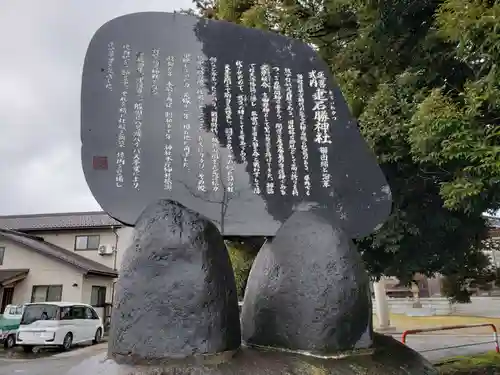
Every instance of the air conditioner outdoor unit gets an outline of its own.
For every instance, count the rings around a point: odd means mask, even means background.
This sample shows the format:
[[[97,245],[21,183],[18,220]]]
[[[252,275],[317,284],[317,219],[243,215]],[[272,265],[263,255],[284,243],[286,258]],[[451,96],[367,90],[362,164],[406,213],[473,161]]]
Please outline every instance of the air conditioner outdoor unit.
[[[110,245],[100,245],[98,249],[98,254],[101,255],[109,255],[113,254],[114,250],[114,248]]]

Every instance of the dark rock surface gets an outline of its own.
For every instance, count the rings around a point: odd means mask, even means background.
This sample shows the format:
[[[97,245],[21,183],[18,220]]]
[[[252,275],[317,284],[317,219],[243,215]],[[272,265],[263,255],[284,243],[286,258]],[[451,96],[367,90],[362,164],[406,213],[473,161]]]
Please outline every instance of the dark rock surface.
[[[142,12],[120,16],[100,27],[89,44],[83,66],[81,100],[81,117],[82,165],[86,180],[95,198],[108,214],[127,225],[133,225],[145,206],[156,199],[167,198],[177,201],[221,224],[221,202],[224,202],[224,234],[235,236],[272,236],[291,215],[294,207],[307,199],[328,207],[332,217],[341,217],[344,230],[353,238],[361,238],[369,234],[390,215],[392,198],[389,186],[373,152],[363,138],[329,66],[311,46],[303,41],[286,37],[275,32],[249,28],[233,23],[177,13]],[[168,90],[162,89],[152,95],[152,77],[144,81],[145,95],[141,95],[143,110],[141,133],[141,166],[139,190],[131,181],[130,168],[136,143],[127,141],[117,147],[117,125],[123,90],[127,90],[120,72],[123,67],[124,46],[128,46],[133,61],[144,52],[145,72],[151,72],[153,61],[152,50],[160,50],[159,78],[158,85],[165,88],[168,81],[174,85],[173,100],[169,106],[173,123],[179,125],[170,134],[169,140],[165,138],[165,102]],[[272,109],[266,115],[271,130],[284,123],[282,137],[272,130],[270,155],[274,166],[268,170],[264,149],[266,139],[262,105],[253,108],[252,100],[245,100],[240,104],[237,96],[262,98],[264,94],[274,97],[274,84],[271,90],[259,78],[255,86],[250,84],[250,69],[253,65],[257,68],[256,77],[260,75],[259,66],[272,65],[272,80],[280,76],[281,110],[277,110],[275,100],[270,101]],[[316,144],[316,113],[314,96],[318,87],[307,78],[313,73],[324,76],[325,102],[328,112],[329,143]],[[220,153],[220,161],[233,158],[232,189],[216,189],[211,182],[210,159]],[[173,173],[172,190],[165,190],[165,146],[171,146],[172,155],[182,155],[186,146],[192,151],[191,158],[173,157],[170,162]],[[200,149],[200,135],[206,159],[205,174],[206,192],[201,194],[198,189],[200,166],[196,150]],[[117,169],[111,166],[117,159],[117,152],[124,152],[127,166],[123,166],[124,182],[120,188],[116,187]],[[238,84],[236,74],[231,75],[231,91],[227,91],[223,79],[227,65],[234,74],[239,63],[244,74],[243,86]],[[328,149],[328,172],[332,182],[324,188],[320,146]],[[112,67],[116,74],[109,76],[101,70],[108,65],[108,45],[112,41],[116,50]],[[258,111],[257,136],[259,158],[254,159],[252,110]],[[303,115],[306,125],[304,134],[307,140],[307,169],[299,146]],[[280,158],[278,138],[282,140],[286,156],[281,160],[287,182],[281,187],[280,167],[274,162]],[[204,71],[204,83],[198,84],[196,56],[210,60]],[[287,100],[284,69],[290,69],[292,97]],[[294,137],[297,144],[297,169],[293,166],[290,149]],[[128,80],[134,82],[141,77],[140,69],[130,69]],[[182,130],[185,112],[190,117],[189,138]],[[294,170],[299,178],[295,195],[291,176]],[[228,173],[220,173],[221,183],[229,188]],[[217,113],[217,131],[212,131],[212,113]],[[191,63],[179,64],[187,54],[192,57]],[[175,61],[173,68],[164,61],[170,55]],[[268,184],[274,185],[275,194],[266,194]],[[233,130],[231,147],[227,147],[229,129]],[[109,168],[99,167],[101,159],[110,162]],[[298,73],[304,77],[300,96]],[[310,196],[304,182],[307,174],[310,184]],[[181,100],[185,93],[192,99],[187,103]],[[254,167],[254,160],[259,160],[259,168]],[[255,181],[253,177],[256,173],[262,176]],[[290,112],[286,103],[291,100]],[[191,84],[185,88],[186,78]],[[204,98],[198,103],[200,92]],[[226,115],[229,108],[233,116]],[[278,193],[283,188],[287,194]],[[242,110],[241,122],[238,113]]]
[[[209,220],[177,203],[169,200],[161,200],[145,209],[135,225],[133,242],[126,251],[116,289],[116,302],[113,310],[109,349],[109,355],[119,362],[141,363],[145,360],[183,358],[195,355],[208,355],[238,349],[241,342],[238,305],[235,283],[229,257],[220,232]]]
[[[164,364],[153,364],[142,366],[119,365],[112,359],[106,359],[105,355],[96,356],[85,361],[70,371],[67,375],[216,375],[358,375],[439,375],[432,365],[416,352],[393,339],[392,337],[381,335],[374,333],[374,349],[367,354],[352,355],[344,358],[332,359],[322,359],[280,352],[267,351],[260,351],[255,349],[243,348],[230,360],[214,357],[204,362],[197,364],[176,363]]]
[[[296,211],[280,229],[272,242],[265,245],[258,254],[250,273],[241,314],[243,339],[247,344],[301,350],[322,354],[330,354],[354,348],[370,347],[372,331],[371,323],[372,315],[368,276],[365,270],[360,256],[353,243],[340,228],[332,223],[331,213],[315,209],[307,211]]]

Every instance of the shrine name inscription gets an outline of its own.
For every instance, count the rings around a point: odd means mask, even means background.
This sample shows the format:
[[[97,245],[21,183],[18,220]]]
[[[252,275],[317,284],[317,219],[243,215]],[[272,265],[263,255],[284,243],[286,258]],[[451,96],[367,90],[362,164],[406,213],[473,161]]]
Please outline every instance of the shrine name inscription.
[[[141,189],[141,177],[144,168],[141,162],[143,133],[149,129],[143,120],[145,96],[160,98],[154,105],[162,105],[164,110],[163,189],[170,192],[173,188],[173,177],[178,172],[173,169],[173,158],[178,154],[182,159],[182,174],[189,172],[196,174],[198,192],[218,191],[223,187],[228,194],[235,191],[235,152],[241,161],[249,163],[254,194],[299,196],[299,188],[305,196],[311,196],[311,185],[309,158],[312,149],[320,154],[321,179],[319,188],[327,189],[331,187],[328,147],[332,142],[330,124],[337,119],[333,90],[328,90],[326,72],[314,70],[305,73],[295,73],[291,69],[267,64],[259,65],[238,60],[232,63],[221,62],[216,57],[194,56],[186,53],[181,57],[162,55],[160,49],[153,49],[147,57],[145,52],[133,52],[129,43],[118,47],[112,41],[108,45],[108,58],[104,84],[109,92],[117,90],[120,94],[117,110],[117,131],[115,169],[115,186],[119,189],[130,183],[136,191]],[[221,167],[220,144],[224,144],[230,155]],[[174,142],[172,135],[175,126],[182,131],[182,143]],[[312,119],[307,119],[306,106],[312,108]],[[132,143],[132,152],[127,158],[127,143]],[[183,78],[180,85],[174,81],[177,74]],[[307,128],[311,122],[314,131],[310,137]],[[212,137],[207,144],[205,135],[208,129]],[[145,69],[146,57],[150,62],[150,72]],[[246,131],[246,119],[250,119],[251,129]],[[182,108],[181,116],[176,118],[176,108]],[[312,95],[306,96],[306,85]],[[127,180],[125,176],[127,169],[131,178]],[[224,95],[217,94],[220,87]],[[150,82],[146,88],[146,79]]]

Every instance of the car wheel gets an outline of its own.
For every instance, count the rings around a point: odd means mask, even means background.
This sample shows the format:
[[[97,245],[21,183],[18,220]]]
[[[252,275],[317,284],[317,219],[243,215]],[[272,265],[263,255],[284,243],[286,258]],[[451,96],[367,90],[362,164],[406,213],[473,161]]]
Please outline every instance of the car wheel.
[[[4,345],[5,349],[10,349],[14,347],[15,345],[15,335],[9,335],[5,340]]]
[[[102,332],[101,328],[98,328],[95,334],[95,336],[92,342],[94,345],[99,343],[101,341],[102,337]]]
[[[63,343],[61,347],[64,351],[66,351],[70,349],[72,345],[72,341],[73,337],[71,333],[67,333],[63,340]]]
[[[28,346],[30,345],[26,346],[27,345],[23,346],[22,347],[24,352],[27,353],[33,353],[34,346]]]

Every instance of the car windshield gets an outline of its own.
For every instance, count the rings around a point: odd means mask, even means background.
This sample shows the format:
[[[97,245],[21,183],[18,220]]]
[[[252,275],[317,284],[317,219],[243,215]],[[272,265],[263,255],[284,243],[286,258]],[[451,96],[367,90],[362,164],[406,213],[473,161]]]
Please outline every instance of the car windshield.
[[[21,320],[21,324],[25,325],[30,324],[36,321],[41,320],[56,320],[58,316],[59,307],[55,305],[43,304],[35,304],[33,305],[29,305],[25,307],[23,315]]]

